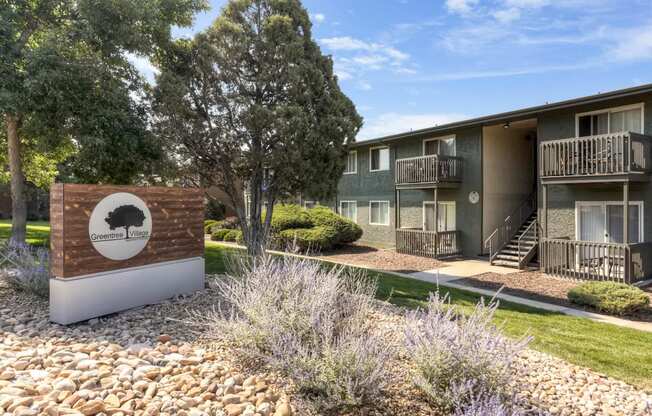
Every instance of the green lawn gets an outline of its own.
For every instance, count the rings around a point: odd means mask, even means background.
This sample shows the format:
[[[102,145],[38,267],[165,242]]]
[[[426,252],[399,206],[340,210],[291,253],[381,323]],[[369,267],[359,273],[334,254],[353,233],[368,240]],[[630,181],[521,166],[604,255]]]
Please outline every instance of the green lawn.
[[[518,337],[527,333],[534,336],[532,347],[559,357],[571,362],[617,378],[652,392],[652,333],[639,331],[596,322],[589,320],[540,310],[502,301],[495,317],[510,336]],[[437,289],[435,285],[383,273],[373,273],[379,284],[378,297],[400,306],[415,307],[424,305],[429,293]],[[205,256],[207,273],[221,273],[225,271],[229,255],[238,254],[238,250],[211,242],[207,242]],[[441,288],[450,294],[453,303],[468,310],[479,300],[479,296],[469,292]],[[31,243],[41,243],[47,240],[48,228],[46,223],[31,223],[27,233]],[[8,222],[0,222],[0,238],[8,238],[10,228]]]
[[[36,222],[29,222],[27,229],[27,241],[29,244],[40,245],[48,245],[49,237],[49,223],[44,221],[40,221]],[[11,233],[11,222],[8,220],[0,220],[0,240],[9,238]]]

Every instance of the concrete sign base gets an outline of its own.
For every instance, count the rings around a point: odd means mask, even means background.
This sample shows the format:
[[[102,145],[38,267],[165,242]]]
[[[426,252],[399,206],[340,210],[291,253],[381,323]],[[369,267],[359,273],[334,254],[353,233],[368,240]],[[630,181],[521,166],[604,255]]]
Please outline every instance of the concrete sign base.
[[[179,294],[187,294],[204,289],[205,264],[203,258],[197,257],[130,268],[67,279],[58,279],[54,278],[50,280],[50,321],[66,325],[148,304],[155,304]]]

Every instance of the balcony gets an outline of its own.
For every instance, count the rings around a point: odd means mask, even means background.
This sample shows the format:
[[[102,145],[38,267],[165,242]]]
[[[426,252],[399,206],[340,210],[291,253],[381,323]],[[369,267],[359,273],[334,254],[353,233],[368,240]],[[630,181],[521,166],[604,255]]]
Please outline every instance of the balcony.
[[[621,244],[545,238],[541,240],[540,255],[541,268],[544,273],[563,278],[587,280],[605,280],[626,283],[634,283],[648,279],[652,276],[652,243]]]
[[[547,141],[540,143],[540,173],[542,182],[547,183],[613,182],[634,181],[648,181],[648,175],[652,170],[652,137],[628,132]]]
[[[426,231],[419,229],[396,229],[396,251],[400,253],[435,258],[452,257],[461,254],[460,240],[459,231],[448,231],[444,232]]]
[[[423,156],[396,160],[395,179],[396,187],[401,189],[437,187],[454,187],[458,186],[462,179],[462,158],[451,156],[429,155]]]

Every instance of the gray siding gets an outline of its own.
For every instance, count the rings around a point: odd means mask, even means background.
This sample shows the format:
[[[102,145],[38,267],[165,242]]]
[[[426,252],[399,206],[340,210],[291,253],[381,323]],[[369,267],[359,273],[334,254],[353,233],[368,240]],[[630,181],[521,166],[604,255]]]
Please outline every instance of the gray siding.
[[[395,142],[390,145],[390,170],[383,172],[369,172],[369,146],[361,146],[357,148],[358,156],[357,174],[343,176],[339,183],[338,200],[357,200],[358,212],[358,222],[364,232],[361,240],[391,246],[395,245],[395,209],[396,203],[394,181],[394,172],[395,160],[422,155],[423,140],[433,136],[419,136]],[[463,251],[464,255],[475,256],[481,252],[482,207],[480,203],[473,206],[468,200],[468,194],[472,191],[482,192],[481,140],[482,132],[481,126],[477,128],[448,132],[456,135],[456,154],[463,159],[463,181],[459,189],[443,189],[439,191],[439,201],[456,201],[456,216],[457,228],[460,232]],[[419,228],[422,226],[423,201],[433,201],[433,190],[419,190],[401,191],[401,226]],[[390,226],[369,225],[369,203],[373,200],[390,200]]]
[[[622,185],[610,184],[604,184],[590,185],[550,185],[548,189],[548,236],[552,238],[559,237],[575,238],[575,201],[621,201],[623,197],[622,190]],[[591,105],[579,106],[575,108],[541,115],[538,120],[538,141],[542,141],[575,137],[576,133],[575,114],[579,113],[639,103],[644,102],[644,134],[652,136],[652,93],[641,96],[625,99],[615,100],[597,105]],[[652,183],[635,183],[630,186],[630,201],[644,201],[643,219],[644,223],[644,241],[652,241]],[[539,205],[542,209],[542,201],[539,197]]]

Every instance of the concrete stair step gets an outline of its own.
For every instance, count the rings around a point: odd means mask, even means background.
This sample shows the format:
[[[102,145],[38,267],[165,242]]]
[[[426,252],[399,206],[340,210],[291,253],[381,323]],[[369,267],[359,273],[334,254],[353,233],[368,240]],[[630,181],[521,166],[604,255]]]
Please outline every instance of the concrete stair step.
[[[505,260],[518,262],[518,257],[514,255],[503,254],[499,254],[495,257],[500,260]]]
[[[518,266],[518,262],[509,261],[501,260],[494,260],[493,263],[493,265],[506,267],[516,268],[517,270]]]

